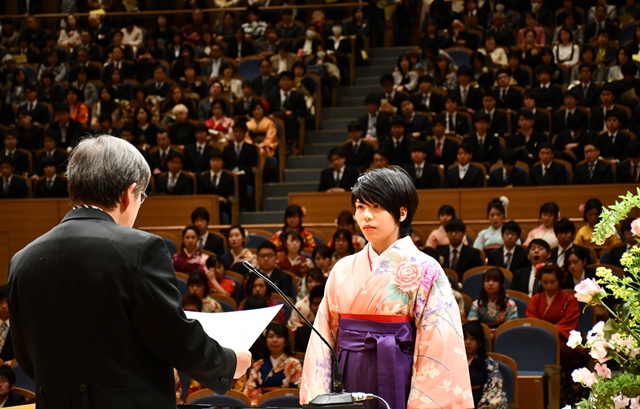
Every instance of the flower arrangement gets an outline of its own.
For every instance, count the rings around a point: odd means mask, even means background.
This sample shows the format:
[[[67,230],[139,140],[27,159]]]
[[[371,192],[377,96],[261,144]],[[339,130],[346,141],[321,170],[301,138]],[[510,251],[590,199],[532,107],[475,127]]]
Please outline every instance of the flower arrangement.
[[[598,280],[586,279],[576,286],[576,298],[580,301],[592,306],[600,304],[608,310],[610,318],[605,322],[599,322],[586,334],[586,341],[578,331],[571,332],[567,345],[572,348],[581,347],[589,349],[590,356],[597,361],[593,372],[587,368],[576,369],[572,374],[573,381],[580,383],[591,390],[589,398],[581,401],[576,406],[581,409],[604,408],[623,408],[640,409],[640,247],[636,246],[622,256],[621,263],[625,271],[625,276],[621,278],[605,267],[599,267],[596,273]],[[635,195],[629,192],[613,205],[603,209],[600,222],[595,226],[593,240],[598,244],[602,244],[610,236],[617,233],[615,225],[626,217],[634,207],[640,207],[640,187]],[[600,301],[608,295],[623,301],[614,311]],[[632,233],[640,236],[640,218],[632,223]],[[612,372],[608,365],[613,360],[619,364],[621,370]]]

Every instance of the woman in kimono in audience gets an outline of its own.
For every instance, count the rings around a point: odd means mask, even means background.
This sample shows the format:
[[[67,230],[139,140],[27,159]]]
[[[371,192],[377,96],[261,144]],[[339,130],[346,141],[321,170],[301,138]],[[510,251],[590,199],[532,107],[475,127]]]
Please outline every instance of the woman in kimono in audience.
[[[434,407],[462,409],[474,407],[467,365],[459,311],[447,277],[438,262],[416,248],[409,235],[411,222],[418,206],[417,192],[409,176],[398,166],[388,168],[374,169],[362,175],[352,189],[352,199],[358,224],[368,243],[362,251],[338,261],[329,276],[323,300],[319,308],[314,325],[338,351],[338,358],[344,377],[345,390],[377,394],[395,409]],[[314,333],[310,339],[306,354],[300,394],[302,403],[307,403],[315,397],[332,391],[332,354]],[[366,401],[365,408],[378,408],[378,403]]]

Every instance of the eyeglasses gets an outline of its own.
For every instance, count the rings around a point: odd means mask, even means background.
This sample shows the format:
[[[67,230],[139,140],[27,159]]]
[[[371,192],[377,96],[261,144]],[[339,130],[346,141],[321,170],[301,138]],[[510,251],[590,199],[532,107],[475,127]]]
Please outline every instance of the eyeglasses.
[[[148,197],[146,193],[142,192],[141,191],[140,200],[140,204],[144,203],[144,202],[147,198]]]

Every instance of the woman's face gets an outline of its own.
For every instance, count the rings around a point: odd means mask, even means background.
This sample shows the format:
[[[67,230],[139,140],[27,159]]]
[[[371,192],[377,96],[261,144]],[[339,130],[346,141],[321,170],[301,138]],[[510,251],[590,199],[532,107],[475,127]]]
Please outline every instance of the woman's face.
[[[289,235],[286,240],[286,245],[288,252],[295,253],[300,253],[301,243],[296,237]]]
[[[555,273],[547,273],[542,275],[541,280],[541,284],[546,295],[550,297],[554,295],[558,292],[559,288],[559,283]]]
[[[588,50],[583,53],[583,61],[589,63],[593,62],[593,52],[590,50]]]
[[[495,50],[496,44],[495,39],[491,37],[489,38],[487,38],[485,42],[485,47],[487,51],[491,51]]]
[[[253,117],[257,119],[260,119],[264,117],[264,110],[262,106],[263,105],[257,104],[254,108],[253,113]]]
[[[529,44],[531,44],[535,42],[535,37],[536,39],[535,33],[531,32],[527,32],[525,35],[525,42]]]
[[[599,217],[599,213],[598,209],[592,209],[587,212],[586,213],[586,217],[588,222],[590,226],[594,226],[598,223]]]
[[[19,70],[15,75],[15,79],[18,83],[22,83],[24,82],[26,78],[26,74],[21,70]],[[43,78],[44,80],[44,77]]]
[[[452,215],[443,213],[438,215],[438,218],[441,225],[442,226],[446,225],[446,223],[452,219]]]
[[[445,71],[447,67],[447,62],[444,60],[438,60],[437,65],[440,71]]]
[[[225,269],[224,265],[220,262],[219,262],[215,265],[214,269],[215,275],[217,279],[220,279],[224,277],[225,273]]]
[[[542,55],[542,59],[543,63],[548,65],[549,64],[552,62],[552,55],[548,53],[546,53]]]
[[[67,103],[70,105],[75,105],[77,101],[77,95],[73,92],[68,92],[67,95]]]
[[[269,349],[271,356],[275,357],[279,357],[283,354],[286,343],[286,341],[284,337],[276,333],[269,329],[267,336],[267,348]]]
[[[395,220],[394,216],[380,205],[375,203],[365,203],[357,200],[355,204],[356,209],[355,216],[359,226],[367,241],[371,242],[375,249],[384,250],[399,238],[399,221]],[[401,215],[406,212],[406,208],[401,208]]]
[[[121,80],[121,76],[119,71],[117,70],[116,70],[112,72],[111,77],[112,83],[117,84],[119,84]]]
[[[200,299],[203,299],[205,290],[203,285],[199,283],[191,283],[193,284],[189,284],[188,289],[189,294],[193,294],[197,295]]]
[[[555,215],[553,213],[545,212],[541,214],[541,221],[542,225],[546,228],[550,228],[555,223],[556,219]]]
[[[490,296],[497,295],[500,289],[500,285],[499,281],[493,278],[489,278],[491,279],[485,279],[483,283],[483,286],[486,293]]]
[[[227,78],[232,78],[233,76],[233,69],[229,67],[227,67],[223,72],[224,77]]]
[[[567,44],[570,40],[570,35],[568,31],[564,30],[563,30],[560,32],[560,36],[562,43]]]
[[[234,249],[241,248],[243,245],[244,238],[241,232],[236,227],[229,232],[228,238],[228,242],[229,246],[230,247]]]
[[[71,15],[69,15],[67,19],[67,26],[71,29],[75,28],[77,24],[77,21],[75,16]]]
[[[286,217],[286,224],[287,228],[294,229],[298,229],[298,228],[300,224],[300,217],[297,215],[294,215]]]
[[[475,357],[478,351],[479,345],[477,340],[469,334],[467,333],[464,338],[465,344],[465,351],[468,359]]]
[[[584,268],[585,262],[579,258],[576,254],[571,254],[567,260],[567,266],[571,274],[577,279],[581,278]]]
[[[349,244],[348,240],[344,237],[342,236],[338,236],[334,241],[334,248],[337,254],[341,256],[348,254],[349,250]]]
[[[187,230],[183,236],[183,244],[186,250],[190,252],[194,250],[196,248],[197,244],[198,237],[195,231],[193,230]]]
[[[527,27],[531,29],[535,27],[536,23],[536,20],[531,15],[527,15],[526,18],[526,23]]]
[[[403,71],[408,71],[410,67],[410,61],[407,59],[409,58],[403,58],[400,63],[400,66]]]
[[[495,229],[499,228],[503,225],[504,221],[504,214],[500,211],[498,209],[492,208],[490,211],[488,216],[490,221],[491,226]]]
[[[148,116],[145,110],[143,109],[139,109],[137,112],[136,116],[138,123],[144,124],[148,122]]]
[[[176,87],[172,92],[172,97],[175,103],[181,100],[182,98],[182,92],[180,88]]]
[[[254,296],[262,297],[266,297],[267,291],[267,289],[265,281],[261,278],[257,278],[254,282],[252,288],[251,295]]]
[[[87,81],[87,77],[86,73],[78,73],[77,76],[77,82],[81,84],[85,84]]]
[[[624,50],[620,50],[618,57],[620,64],[621,66],[629,61],[629,59],[625,51]]]
[[[103,88],[100,95],[102,100],[104,101],[108,101],[112,98],[111,97],[108,91],[104,88]]]
[[[323,271],[327,271],[331,266],[331,258],[325,258],[320,254],[318,252],[314,258],[314,262],[315,266]]]
[[[217,118],[221,118],[223,115],[223,111],[220,105],[219,104],[215,104],[212,108],[212,112],[214,117]]]

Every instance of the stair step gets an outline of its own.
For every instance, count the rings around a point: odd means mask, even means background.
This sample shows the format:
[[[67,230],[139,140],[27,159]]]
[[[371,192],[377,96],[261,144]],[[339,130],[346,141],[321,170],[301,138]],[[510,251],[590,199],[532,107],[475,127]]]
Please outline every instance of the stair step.
[[[251,224],[271,224],[282,223],[283,219],[283,212],[281,209],[280,211],[260,212],[240,212],[240,223],[244,225]]]
[[[264,211],[271,212],[278,212],[282,213],[285,209],[288,204],[288,196],[281,196],[279,197],[271,197],[263,199],[263,207]]]
[[[324,129],[320,131],[312,131],[306,133],[306,142],[310,144],[317,143],[334,143],[337,141],[342,141],[347,138],[346,127],[346,123],[344,128],[339,130],[328,130]]]
[[[263,195],[265,198],[269,197],[288,196],[288,193],[293,192],[314,192],[317,190],[318,180],[313,182],[302,182],[292,183],[294,182],[272,183],[263,185]]]
[[[300,169],[319,168],[323,168],[328,166],[326,155],[311,155],[305,152],[305,155],[297,156],[292,156],[287,159],[287,169]]]
[[[364,67],[356,67],[356,84],[358,84],[361,78],[370,76],[378,78],[383,74],[389,72],[389,68],[385,60],[384,64],[378,65],[372,65]]]
[[[380,85],[356,85],[356,86],[345,88],[340,90],[341,99],[345,97],[360,97],[363,105],[364,105],[364,99],[369,93],[376,92],[380,92],[381,88]]]
[[[372,57],[370,61],[372,66],[375,66],[380,68],[384,68],[391,71],[386,72],[392,72],[393,68],[396,66],[398,57],[401,53],[397,53],[397,55],[388,57]]]
[[[344,96],[340,98],[340,106],[352,106],[350,107],[356,106],[363,107],[364,110],[364,99],[366,95],[362,96],[350,97]]]
[[[327,119],[323,120],[323,124],[322,129],[325,130],[330,130],[341,131],[344,133],[348,132],[347,131],[347,126],[351,119],[347,119],[342,118],[338,119]]]
[[[371,55],[370,59],[381,57],[392,57],[397,58],[401,54],[416,49],[416,46],[404,46],[400,47],[383,47],[373,48],[371,51]]]
[[[305,145],[305,155],[324,155],[326,160],[326,156],[331,148],[336,147],[341,145],[343,141],[346,137],[343,140],[334,142],[319,143],[309,144]]]
[[[380,69],[378,75],[375,75],[359,77],[356,80],[356,86],[363,86],[363,85],[380,87],[379,82],[381,76],[386,73],[389,72],[387,69]]]
[[[324,167],[320,168],[308,169],[285,169],[285,182],[319,182],[320,173]]]

